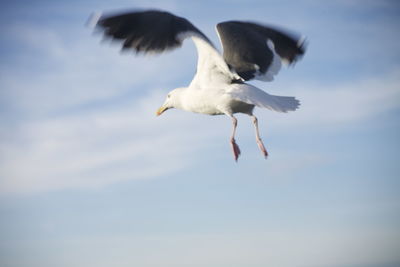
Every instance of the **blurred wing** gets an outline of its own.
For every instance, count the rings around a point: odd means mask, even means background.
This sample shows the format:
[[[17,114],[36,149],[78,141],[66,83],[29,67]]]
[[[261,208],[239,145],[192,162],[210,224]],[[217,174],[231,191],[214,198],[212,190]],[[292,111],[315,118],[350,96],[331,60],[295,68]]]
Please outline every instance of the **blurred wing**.
[[[131,49],[139,53],[147,53],[152,52],[159,53],[182,46],[182,41],[189,37],[193,40],[197,48],[198,56],[197,72],[205,80],[206,76],[205,73],[209,73],[216,66],[228,76],[232,74],[222,57],[207,37],[190,22],[186,18],[179,17],[167,12],[154,10],[147,11],[131,12],[122,14],[107,16],[99,16],[96,26],[104,31],[104,35],[114,39],[123,41],[122,50]]]
[[[179,17],[167,12],[154,10],[145,11],[131,12],[121,14],[108,16],[104,15],[99,17],[96,26],[104,31],[105,36],[118,40],[123,41],[122,49],[131,49],[139,53],[144,53],[153,52],[160,53],[164,51],[176,48],[181,46],[184,39],[195,35],[209,42],[208,38],[185,18]]]
[[[268,27],[259,25],[254,23],[235,21],[221,22],[217,25],[217,29],[224,51],[223,56],[228,65],[232,68],[245,80],[256,79],[264,81],[272,81],[274,76],[280,71],[282,60],[291,64],[297,61],[305,52],[304,38],[297,38],[278,30]]]

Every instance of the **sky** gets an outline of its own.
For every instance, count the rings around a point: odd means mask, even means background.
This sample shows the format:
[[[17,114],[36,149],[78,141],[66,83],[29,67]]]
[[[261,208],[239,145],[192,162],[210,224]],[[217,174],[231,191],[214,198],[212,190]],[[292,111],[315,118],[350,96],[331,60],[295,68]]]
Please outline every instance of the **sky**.
[[[400,169],[398,157],[400,129],[400,3],[394,0],[272,1],[245,0],[183,1],[90,1],[29,1],[3,1],[0,11],[0,193],[0,265],[4,267],[162,266],[225,267],[400,267]],[[133,53],[120,53],[118,44],[107,42],[85,25],[92,11],[116,12],[136,8],[152,8],[163,9],[187,18],[220,47],[213,25],[229,19],[256,21],[289,29],[306,36],[308,41],[307,53],[294,67],[283,68],[272,83],[251,82],[271,94],[294,96],[301,101],[300,110],[285,114],[256,109],[262,137],[270,156],[264,160],[256,144],[253,127],[249,116],[238,115],[237,142],[243,152],[238,162],[234,161],[229,142],[232,121],[227,116],[207,116],[172,109],[157,118],[155,112],[171,89],[188,85],[193,77],[197,60],[195,46],[188,39],[181,48],[161,55],[137,56]]]

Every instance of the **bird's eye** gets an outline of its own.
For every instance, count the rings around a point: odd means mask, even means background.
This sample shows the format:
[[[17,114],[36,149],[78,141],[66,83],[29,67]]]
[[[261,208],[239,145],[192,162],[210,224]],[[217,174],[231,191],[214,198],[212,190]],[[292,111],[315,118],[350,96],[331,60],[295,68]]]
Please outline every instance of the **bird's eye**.
[[[167,98],[170,98],[170,94],[169,95],[168,93]]]

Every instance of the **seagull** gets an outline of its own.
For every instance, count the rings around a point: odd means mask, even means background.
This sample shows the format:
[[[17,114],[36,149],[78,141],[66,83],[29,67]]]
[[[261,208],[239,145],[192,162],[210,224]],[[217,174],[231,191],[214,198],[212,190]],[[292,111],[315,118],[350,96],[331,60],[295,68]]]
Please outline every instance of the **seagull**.
[[[139,54],[160,53],[180,47],[185,39],[191,38],[197,49],[198,59],[196,72],[189,86],[174,89],[168,93],[165,101],[156,113],[157,117],[172,108],[209,115],[226,115],[232,119],[232,131],[230,139],[234,160],[237,161],[241,152],[235,140],[235,136],[237,125],[237,118],[233,115],[241,112],[250,116],[254,125],[256,142],[262,154],[266,158],[268,153],[259,134],[258,119],[253,113],[255,107],[264,108],[279,112],[295,111],[301,103],[294,97],[272,95],[246,82],[250,80],[272,81],[284,62],[288,65],[295,63],[305,53],[305,38],[292,35],[282,30],[252,22],[242,21],[230,21],[222,22],[216,25],[216,30],[223,48],[222,55],[205,34],[186,19],[162,10],[136,10],[117,14],[93,14],[89,23],[104,34],[104,36],[122,42],[122,50],[132,50]]]

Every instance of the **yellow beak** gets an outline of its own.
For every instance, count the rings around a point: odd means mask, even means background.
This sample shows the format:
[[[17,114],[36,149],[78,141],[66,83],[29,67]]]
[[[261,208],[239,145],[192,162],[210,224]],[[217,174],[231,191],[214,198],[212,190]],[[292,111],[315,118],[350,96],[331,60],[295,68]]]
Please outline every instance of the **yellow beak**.
[[[157,110],[156,115],[159,116],[168,109],[169,108],[167,108],[163,106],[161,107]]]

